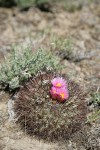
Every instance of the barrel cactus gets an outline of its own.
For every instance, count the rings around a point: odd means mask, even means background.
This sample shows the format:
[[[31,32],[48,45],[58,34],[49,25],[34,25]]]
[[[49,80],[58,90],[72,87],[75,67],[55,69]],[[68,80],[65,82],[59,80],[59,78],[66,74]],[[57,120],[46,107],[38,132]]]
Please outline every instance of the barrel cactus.
[[[22,129],[28,133],[28,134],[33,135],[41,139],[52,141],[60,140],[64,140],[69,138],[71,134],[80,129],[84,123],[85,122],[87,109],[86,104],[86,95],[81,87],[73,81],[69,80],[67,77],[63,77],[64,81],[66,80],[68,93],[69,94],[65,99],[64,101],[59,101],[59,99],[53,97],[50,91],[51,91],[52,87],[52,82],[54,78],[62,77],[53,73],[49,72],[40,72],[36,77],[32,78],[22,87],[20,89],[16,96],[14,105],[14,109],[16,116],[17,120],[16,122],[20,124]]]

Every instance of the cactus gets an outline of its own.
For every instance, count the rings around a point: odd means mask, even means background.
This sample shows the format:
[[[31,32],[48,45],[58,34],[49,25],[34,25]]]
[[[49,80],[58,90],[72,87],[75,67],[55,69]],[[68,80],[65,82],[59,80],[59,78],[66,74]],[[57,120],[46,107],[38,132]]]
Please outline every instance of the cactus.
[[[49,141],[64,140],[69,138],[71,134],[80,129],[84,123],[85,122],[87,110],[86,103],[85,98],[86,100],[86,95],[81,87],[73,81],[69,80],[67,77],[65,78],[67,81],[69,93],[69,97],[66,101],[62,102],[58,101],[57,100],[52,98],[50,94],[51,84],[51,80],[58,76],[51,72],[41,72],[35,77],[30,79],[29,83],[28,81],[23,87],[22,86],[16,96],[14,105],[14,109],[16,116],[17,120],[16,123],[20,124],[21,128],[30,135],[34,135],[40,139],[49,140]]]

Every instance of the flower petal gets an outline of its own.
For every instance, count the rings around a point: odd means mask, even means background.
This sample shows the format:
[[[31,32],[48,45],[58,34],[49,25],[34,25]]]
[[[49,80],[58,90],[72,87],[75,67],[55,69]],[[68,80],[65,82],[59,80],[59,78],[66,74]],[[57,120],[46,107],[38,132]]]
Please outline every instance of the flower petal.
[[[61,77],[56,77],[58,78],[54,78],[51,82],[54,87],[60,88],[65,86],[66,88],[67,84],[66,86],[66,81]]]

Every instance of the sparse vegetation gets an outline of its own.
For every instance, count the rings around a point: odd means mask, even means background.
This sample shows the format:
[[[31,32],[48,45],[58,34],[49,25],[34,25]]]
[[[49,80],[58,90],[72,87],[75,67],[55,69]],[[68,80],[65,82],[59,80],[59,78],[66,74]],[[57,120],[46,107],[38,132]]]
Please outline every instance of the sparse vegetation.
[[[91,102],[93,106],[94,104],[94,111],[90,114],[92,115],[89,115],[87,120],[89,120],[86,122],[91,122],[89,123],[96,121],[100,118],[100,94],[99,87],[95,93],[93,92],[91,95]]]
[[[90,116],[88,116],[87,122],[90,123],[94,122],[100,119],[100,109],[98,110],[97,110],[93,112],[92,113]]]
[[[77,1],[71,1],[73,2],[65,1],[65,6],[64,7],[68,12],[72,12],[71,13],[76,11],[77,10],[81,10],[83,4],[82,0],[80,3],[77,3]]]
[[[92,101],[95,106],[100,106],[100,92],[95,92],[97,93],[92,94]]]

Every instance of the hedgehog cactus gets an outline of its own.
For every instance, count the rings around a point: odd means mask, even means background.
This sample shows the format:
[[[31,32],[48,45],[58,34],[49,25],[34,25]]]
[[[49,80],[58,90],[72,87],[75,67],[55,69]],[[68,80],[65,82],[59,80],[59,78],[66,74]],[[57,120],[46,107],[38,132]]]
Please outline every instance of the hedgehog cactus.
[[[52,141],[64,139],[64,140],[68,138],[74,132],[80,129],[81,125],[84,123],[86,116],[86,105],[85,98],[86,96],[80,86],[78,85],[74,82],[67,79],[67,85],[65,80],[61,78],[60,77],[59,83],[57,88],[56,86],[57,86],[56,82],[58,78],[57,76],[56,76],[52,73],[39,73],[35,78],[31,78],[27,84],[20,88],[15,101],[14,108],[16,115],[17,119],[17,123],[20,123],[21,126],[28,134],[37,136],[39,139],[43,139]],[[54,88],[58,89],[55,90],[58,92],[56,97],[53,93]],[[64,97],[59,95],[60,91],[61,92],[65,93]],[[63,100],[67,100],[63,103],[60,101],[59,100]],[[58,99],[57,96],[60,98]]]

